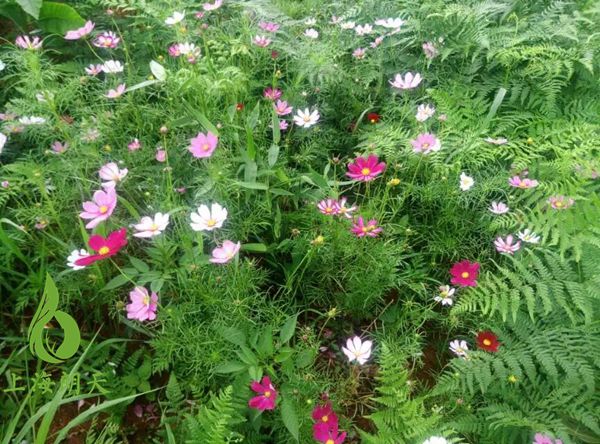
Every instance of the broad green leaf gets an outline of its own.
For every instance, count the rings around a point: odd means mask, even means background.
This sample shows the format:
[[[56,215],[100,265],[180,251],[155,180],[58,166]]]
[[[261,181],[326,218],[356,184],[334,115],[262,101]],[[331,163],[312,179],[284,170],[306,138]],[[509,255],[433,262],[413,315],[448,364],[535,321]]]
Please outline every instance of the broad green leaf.
[[[228,361],[219,365],[215,368],[215,372],[223,374],[240,372],[244,370],[248,367],[247,364],[237,361]]]
[[[295,332],[297,321],[297,313],[296,315],[290,316],[285,322],[281,329],[280,334],[280,338],[282,343],[287,343],[293,336]]]
[[[149,266],[143,261],[134,257],[129,257],[131,263],[135,269],[141,273],[147,273],[149,270]]]
[[[161,81],[165,81],[167,76],[167,73],[164,67],[159,63],[153,60],[152,60],[149,65],[150,65],[150,69],[153,75],[157,80]]]
[[[220,332],[220,333],[224,339],[232,343],[237,345],[242,346],[246,344],[246,336],[244,332],[234,327],[224,327]]]
[[[160,83],[160,80],[148,80],[138,83],[131,87],[127,87],[126,92],[130,92],[139,89],[141,89],[154,84]]]
[[[38,20],[40,14],[40,10],[42,6],[42,0],[16,0],[17,4],[28,14]]]
[[[271,167],[275,165],[278,159],[280,151],[280,147],[275,143],[273,143],[269,149],[268,152],[268,163],[269,167]]]
[[[281,414],[282,420],[285,426],[294,439],[298,442],[299,440],[299,423],[298,418],[294,404],[287,398],[283,398],[281,405]]]
[[[76,29],[84,25],[85,21],[74,8],[64,3],[44,1],[39,12],[39,19],[38,21],[41,28],[47,33],[64,34],[70,30]]]
[[[235,182],[235,184],[243,188],[253,189],[258,190],[266,190],[268,189],[268,185],[263,183],[237,182]]]
[[[246,251],[263,253],[267,252],[268,248],[265,244],[261,243],[249,243],[245,244],[242,244],[241,249],[241,250]]]
[[[120,274],[110,280],[102,289],[102,291],[106,291],[115,289],[124,285],[130,282],[130,278],[131,277]]]

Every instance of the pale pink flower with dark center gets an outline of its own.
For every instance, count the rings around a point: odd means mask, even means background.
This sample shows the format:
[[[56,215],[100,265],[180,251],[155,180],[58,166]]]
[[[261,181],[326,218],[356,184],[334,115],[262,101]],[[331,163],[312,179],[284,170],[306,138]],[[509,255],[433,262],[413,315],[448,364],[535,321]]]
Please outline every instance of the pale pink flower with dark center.
[[[27,35],[21,35],[16,38],[15,44],[22,49],[31,50],[39,50],[42,46],[42,42],[40,38],[36,36],[35,37],[31,37]]]
[[[204,3],[203,8],[206,11],[210,11],[218,9],[222,6],[223,2],[223,0],[215,0],[215,2],[211,4],[212,3]]]
[[[115,49],[118,45],[120,41],[120,37],[118,37],[115,33],[111,31],[107,31],[102,33],[97,36],[93,42],[93,45],[97,47],[111,49]]]
[[[51,146],[53,153],[57,154],[61,154],[65,152],[68,149],[69,145],[67,142],[63,143],[59,141],[55,141]]]
[[[396,74],[394,80],[388,82],[394,87],[403,90],[413,89],[417,87],[422,82],[422,78],[419,72],[415,74],[408,72],[403,76],[400,74]]]
[[[277,115],[282,116],[287,115],[291,113],[293,109],[292,107],[288,105],[287,101],[285,101],[277,100],[277,101],[273,106],[277,114]]]
[[[141,148],[141,144],[139,140],[136,138],[135,138],[127,145],[130,152],[131,151],[135,151]]]
[[[334,199],[329,198],[320,201],[317,205],[320,212],[325,215],[331,216],[339,214],[339,207],[338,202]]]
[[[280,25],[272,22],[260,22],[258,26],[262,29],[267,32],[275,33],[279,29]]]
[[[358,48],[353,51],[352,56],[357,59],[359,59],[359,60],[364,58],[366,54],[366,49],[364,48]]]
[[[129,319],[134,319],[140,321],[152,320],[156,319],[156,313],[158,305],[158,296],[154,291],[150,294],[145,287],[136,286],[129,294],[131,303],[126,305],[127,317]]]
[[[99,176],[101,180],[106,181],[101,185],[105,188],[108,187],[113,188],[121,181],[125,178],[128,173],[128,168],[120,169],[116,163],[111,162],[102,166],[99,171]]]
[[[553,209],[558,210],[565,210],[571,207],[576,201],[572,198],[560,195],[550,197],[547,201]]]
[[[1,186],[6,189],[10,187],[10,182],[6,180],[5,180],[1,182]]]
[[[90,64],[89,66],[85,68],[85,72],[89,75],[91,76],[95,76],[102,72],[103,70],[103,65],[99,64],[93,65],[95,64]]]
[[[438,54],[438,51],[433,42],[427,42],[423,43],[422,48],[426,57],[426,58],[431,59],[435,58]]]
[[[526,189],[533,188],[539,185],[539,182],[536,180],[526,178],[522,178],[518,176],[514,176],[508,180],[510,186],[517,188]]]
[[[282,96],[282,92],[280,89],[269,87],[268,87],[263,91],[263,95],[266,99],[274,101],[278,99]]]
[[[337,202],[338,206],[339,215],[343,215],[345,217],[349,219],[352,219],[352,213],[357,210],[358,206],[354,205],[347,207],[346,205],[347,201],[347,197],[341,197],[339,201]]]
[[[270,39],[265,36],[261,35],[257,35],[253,38],[252,42],[256,45],[260,47],[266,47],[271,43],[271,39]]]
[[[438,138],[434,135],[429,133],[424,133],[418,135],[416,139],[411,141],[412,146],[415,153],[421,153],[426,155],[435,152],[439,151],[441,148],[441,143]]]
[[[373,219],[370,220],[365,224],[362,216],[359,216],[352,226],[351,231],[353,233],[358,237],[366,237],[364,236],[373,237],[378,237],[376,236],[384,230],[376,224],[378,224],[377,220]]]
[[[92,32],[95,26],[95,24],[91,21],[87,21],[84,26],[79,28],[75,30],[71,30],[67,32],[64,38],[67,40],[77,40],[82,38],[86,36]]]
[[[86,228],[91,229],[95,228],[99,223],[108,219],[112,215],[117,203],[117,196],[114,188],[107,188],[109,189],[96,191],[93,196],[93,201],[87,201],[83,203],[83,212],[81,212],[79,216],[83,219],[91,219],[91,221],[87,223]]]
[[[121,97],[126,91],[126,85],[124,84],[120,84],[115,88],[117,89],[110,89],[105,96],[111,99],[115,99]]]
[[[169,223],[169,213],[164,214],[159,212],[155,214],[153,218],[147,216],[143,217],[139,223],[134,225],[134,229],[138,232],[133,234],[134,237],[145,238],[153,237],[161,234],[167,227]]]
[[[207,134],[202,133],[198,133],[196,137],[191,139],[191,145],[188,149],[194,157],[199,158],[204,158],[211,157],[217,146],[218,142],[218,137],[209,131]]]
[[[357,157],[354,162],[348,165],[348,169],[347,176],[355,180],[367,182],[373,180],[385,171],[386,166],[385,162],[379,162],[378,156],[372,154],[367,157]]]
[[[512,235],[508,235],[505,239],[498,237],[494,242],[495,247],[498,252],[507,254],[511,255],[520,249],[521,243],[520,241],[513,243],[514,240]]]
[[[497,202],[493,201],[488,209],[489,209],[489,211],[495,214],[499,215],[507,213],[509,210],[509,208],[505,203],[501,202]]]
[[[212,263],[223,264],[230,262],[238,253],[241,247],[241,243],[239,242],[235,243],[229,240],[225,240],[221,247],[214,248],[212,252],[212,257],[208,260]]]

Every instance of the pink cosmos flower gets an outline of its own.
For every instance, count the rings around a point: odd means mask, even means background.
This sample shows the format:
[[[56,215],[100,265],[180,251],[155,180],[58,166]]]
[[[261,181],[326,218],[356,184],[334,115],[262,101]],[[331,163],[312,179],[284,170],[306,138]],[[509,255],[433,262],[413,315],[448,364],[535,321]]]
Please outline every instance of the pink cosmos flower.
[[[203,11],[199,11],[194,14],[195,18],[200,20],[201,19],[204,17],[205,13]]]
[[[359,60],[364,58],[366,54],[366,49],[364,48],[358,48],[354,50],[352,54],[353,57]]]
[[[218,9],[222,6],[223,2],[223,0],[215,0],[216,1],[212,4],[210,3],[204,3],[203,8],[206,11],[210,11]]]
[[[564,195],[551,196],[547,201],[553,209],[558,210],[565,210],[571,207],[575,202],[573,198],[562,196]]]
[[[267,87],[263,92],[263,95],[266,99],[274,101],[278,99],[282,96],[282,91],[279,89],[275,89],[271,87]]]
[[[55,141],[51,146],[53,153],[57,154],[61,154],[65,152],[69,147],[69,145],[67,142],[63,143],[59,141]]]
[[[159,148],[156,152],[155,157],[156,160],[161,163],[166,161],[167,159],[167,154],[166,150],[160,149]]]
[[[177,43],[172,45],[168,48],[168,52],[171,57],[177,57],[181,56],[181,52],[178,44]]]
[[[266,47],[271,43],[271,39],[268,38],[263,35],[257,35],[253,38],[252,42],[256,45],[260,47]]]
[[[126,228],[122,228],[110,233],[107,238],[105,238],[99,235],[92,235],[87,244],[98,254],[84,256],[80,254],[80,258],[74,261],[74,265],[84,267],[100,260],[116,255],[123,247],[127,245],[126,232]]]
[[[339,214],[349,219],[352,219],[352,213],[357,210],[358,207],[354,205],[349,207],[346,206],[347,199],[346,197],[342,197],[337,203]]]
[[[562,440],[558,439],[554,440],[549,436],[540,433],[536,433],[534,437],[534,441],[533,444],[562,444]]]
[[[284,101],[278,100],[277,101],[273,106],[278,116],[283,116],[291,113],[293,109],[293,107],[289,106],[287,102],[288,101]]]
[[[507,254],[511,255],[520,249],[521,244],[520,240],[513,244],[513,235],[508,235],[505,239],[498,237],[494,242],[495,247],[498,252]]]
[[[115,99],[121,97],[126,91],[126,85],[124,84],[119,84],[116,89],[110,89],[106,95],[104,96],[111,99]]]
[[[93,45],[97,47],[104,48],[114,49],[119,45],[120,39],[115,33],[111,31],[107,31],[102,33],[97,36],[93,42]]]
[[[320,201],[317,205],[319,211],[323,214],[331,216],[339,214],[339,207],[338,202],[334,199],[329,198]]]
[[[494,202],[496,201],[492,202],[490,207],[488,208],[490,212],[499,215],[507,213],[509,210],[509,208],[505,203],[501,202]]]
[[[91,21],[86,21],[83,27],[81,27],[75,30],[71,30],[67,32],[64,38],[67,40],[77,40],[82,38],[86,36],[92,32],[95,26],[95,24]]]
[[[250,386],[251,390],[259,395],[250,399],[248,403],[249,407],[261,411],[275,409],[275,405],[278,393],[268,376],[264,376],[261,382],[253,381]]]
[[[277,32],[278,28],[279,30],[280,25],[272,22],[261,22],[257,25],[266,32],[270,32],[272,33]]]
[[[385,37],[386,36],[378,36],[374,41],[370,43],[370,47],[374,49],[381,45]]]
[[[427,59],[431,59],[430,60],[434,58],[438,55],[438,51],[433,42],[427,42],[423,43],[422,48]]]
[[[452,284],[462,286],[462,287],[469,286],[473,287],[477,285],[476,281],[479,273],[480,264],[475,262],[471,263],[467,260],[465,260],[454,264],[450,270],[450,274],[452,275],[451,282]]]
[[[106,188],[114,188],[116,185],[118,183],[125,178],[128,173],[128,168],[120,169],[116,163],[111,162],[102,166],[99,171],[99,176],[101,180],[106,181],[101,185]]]
[[[154,292],[150,295],[145,287],[136,286],[129,294],[131,302],[130,304],[126,305],[127,315],[127,319],[134,319],[140,321],[152,320],[156,319],[156,313],[158,304],[158,295]]]
[[[2,181],[1,184],[2,188],[6,188],[5,189],[9,188],[10,184],[10,182],[6,180]]]
[[[412,146],[415,153],[421,153],[426,155],[435,152],[439,151],[441,148],[441,142],[432,134],[428,133],[424,133],[418,135],[416,139],[411,141]]]
[[[384,230],[377,226],[377,220],[373,219],[369,220],[366,225],[362,216],[359,216],[357,220],[353,224],[351,231],[353,233],[358,237],[362,237],[366,236],[371,237],[378,237],[376,236]]]
[[[287,121],[283,120],[282,119],[279,123],[279,127],[281,131],[283,131],[287,130],[289,125]]]
[[[135,138],[127,145],[130,152],[131,151],[135,151],[141,148],[141,144],[139,140],[136,138]]]
[[[192,154],[196,158],[206,158],[211,157],[217,146],[218,142],[218,137],[209,131],[207,134],[202,133],[198,133],[196,137],[191,139],[191,145],[188,149]]]
[[[233,259],[237,255],[239,251],[241,246],[241,242],[234,243],[229,240],[225,240],[222,246],[215,248],[212,252],[212,257],[208,260],[212,263],[223,264],[227,263]]]
[[[102,64],[98,64],[94,65],[95,64],[90,64],[89,66],[85,68],[85,72],[89,75],[91,76],[95,76],[102,72],[103,72],[103,66]]]
[[[354,162],[348,165],[348,169],[347,176],[355,180],[367,182],[373,180],[385,171],[386,167],[385,162],[379,162],[378,156],[372,154],[367,157],[357,157]]]
[[[413,89],[417,87],[421,82],[422,78],[419,72],[415,74],[408,72],[403,76],[400,74],[396,74],[394,80],[388,82],[394,87],[403,90]]]
[[[333,428],[329,426],[325,423],[319,423],[314,425],[313,430],[313,435],[314,439],[324,444],[342,444],[346,437],[347,433],[345,432],[340,433],[337,426]]]
[[[40,38],[36,36],[35,37],[31,37],[27,35],[24,35],[16,37],[15,44],[22,49],[31,50],[39,50],[42,46],[42,42]]]
[[[87,201],[83,203],[83,209],[85,210],[78,215],[83,219],[91,219],[91,221],[87,223],[86,228],[91,229],[95,228],[99,223],[109,218],[115,209],[117,202],[117,196],[114,188],[109,188],[104,191],[100,190],[96,191],[93,196],[93,201]]]
[[[509,179],[508,183],[513,187],[517,188],[526,189],[533,188],[539,185],[539,182],[536,180],[526,178],[522,178],[518,176],[513,176],[513,177]]]
[[[169,223],[169,213],[164,214],[159,212],[155,214],[153,218],[147,216],[142,218],[140,222],[134,225],[134,227],[138,232],[132,236],[142,238],[147,238],[157,236],[161,234],[167,227]]]

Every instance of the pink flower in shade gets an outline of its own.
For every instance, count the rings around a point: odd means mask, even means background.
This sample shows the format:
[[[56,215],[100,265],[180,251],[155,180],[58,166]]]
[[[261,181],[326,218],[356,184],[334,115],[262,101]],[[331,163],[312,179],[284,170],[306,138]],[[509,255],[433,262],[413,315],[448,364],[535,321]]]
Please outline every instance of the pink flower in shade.
[[[526,178],[522,178],[518,176],[513,176],[513,177],[509,179],[508,183],[513,187],[517,188],[526,189],[533,188],[539,185],[539,182],[536,180]]]
[[[374,49],[381,45],[385,37],[386,36],[378,36],[374,41],[370,43],[370,47]]]
[[[429,133],[424,133],[418,135],[416,139],[411,141],[412,146],[415,153],[421,153],[425,155],[435,152],[439,151],[441,148],[441,143],[438,138],[434,135]]]
[[[229,262],[236,256],[239,251],[241,246],[241,242],[234,243],[229,240],[225,240],[222,246],[215,248],[212,252],[212,256],[209,260],[211,263],[224,264]]]
[[[348,169],[347,176],[355,180],[367,182],[373,180],[385,171],[386,167],[385,162],[379,162],[378,156],[372,154],[367,157],[357,157],[354,162],[348,165]]]
[[[495,247],[498,252],[507,254],[511,255],[520,249],[521,244],[520,240],[513,244],[513,235],[508,235],[505,239],[498,237],[494,242]]]
[[[337,427],[333,428],[329,427],[326,423],[319,423],[314,425],[313,430],[313,435],[314,439],[324,444],[342,444],[346,437],[347,433],[345,432],[340,433]]]
[[[312,419],[318,423],[314,425],[324,424],[333,429],[337,429],[338,423],[338,418],[334,411],[333,411],[331,403],[327,402],[326,404],[322,405],[318,405],[313,409],[312,414]]]
[[[256,35],[253,39],[252,41],[256,46],[263,47],[263,48],[268,46],[272,41],[268,38],[263,35]]]
[[[282,96],[282,91],[279,89],[275,89],[271,87],[267,87],[263,92],[263,95],[266,99],[274,101],[278,99]]]
[[[279,127],[281,131],[284,131],[288,129],[289,123],[286,121],[285,120],[281,120],[279,123]]]
[[[212,3],[204,3],[203,8],[206,11],[210,11],[218,9],[222,6],[223,2],[223,0],[215,0],[215,2],[211,4]]]
[[[403,90],[413,89],[417,87],[422,82],[422,78],[419,72],[415,74],[408,72],[403,76],[400,74],[396,74],[394,80],[388,82],[394,87]]]
[[[156,152],[155,159],[159,162],[165,162],[167,159],[167,154],[166,150],[160,149],[159,148]]]
[[[274,410],[278,393],[268,376],[264,376],[261,382],[253,381],[250,386],[251,390],[259,395],[250,399],[248,403],[249,407],[260,411],[269,410]]]
[[[257,25],[266,32],[276,33],[279,28],[281,26],[277,24],[272,22],[261,22]]]
[[[116,89],[110,89],[105,96],[106,97],[111,99],[115,99],[121,97],[126,91],[126,85],[124,84],[119,84]]]
[[[339,207],[338,202],[334,199],[329,198],[320,201],[317,205],[320,212],[325,215],[331,216],[339,214]]]
[[[366,54],[366,49],[364,48],[358,48],[353,51],[352,56],[357,59],[359,59],[359,60],[364,58]]]
[[[494,202],[496,201],[492,202],[490,207],[488,208],[490,212],[499,215],[507,213],[509,210],[509,208],[505,203],[501,202]]]
[[[171,57],[178,57],[182,55],[179,44],[178,45],[177,43],[172,45],[168,48],[168,52]]]
[[[204,17],[205,13],[203,11],[199,11],[194,14],[195,18],[200,20],[201,19]]]
[[[93,42],[93,46],[104,48],[114,49],[119,45],[120,39],[115,33],[111,31],[107,31],[102,33],[97,36]]]
[[[352,219],[352,213],[357,210],[357,206],[354,205],[349,207],[346,206],[347,199],[346,197],[342,197],[337,203],[338,207],[339,215],[343,215],[345,217],[349,219]]]
[[[112,256],[118,253],[123,247],[127,245],[126,232],[126,228],[122,228],[109,234],[107,238],[105,238],[99,235],[92,235],[88,242],[89,247],[98,253],[97,254],[80,257],[81,258],[75,260],[74,265],[84,267],[98,261]]]
[[[426,58],[431,59],[430,60],[434,58],[438,55],[438,51],[433,42],[427,42],[423,43],[422,48],[426,57]]]
[[[139,140],[136,138],[135,138],[127,145],[130,152],[131,151],[135,151],[141,148],[141,144]]]
[[[129,294],[131,303],[126,305],[127,315],[127,319],[134,319],[140,321],[152,320],[156,319],[156,313],[158,305],[158,296],[154,291],[150,295],[145,287],[136,286]]]
[[[75,30],[71,30],[67,32],[64,38],[67,40],[77,40],[82,38],[86,36],[92,32],[95,26],[95,24],[91,21],[87,21],[84,26],[79,28]]]
[[[452,275],[451,282],[452,284],[457,285],[464,287],[470,286],[473,287],[477,285],[476,280],[477,280],[480,267],[480,263],[471,263],[467,260],[465,260],[454,264],[450,270],[450,274]]]
[[[36,36],[35,37],[31,37],[27,35],[24,35],[16,37],[15,44],[22,49],[33,50],[39,50],[42,46],[42,42],[40,38]]]
[[[94,65],[95,64],[90,64],[89,66],[85,68],[86,75],[87,74],[91,76],[95,76],[102,72],[103,72],[103,66],[102,64],[98,64]]]
[[[273,106],[277,114],[277,115],[282,116],[287,115],[291,113],[293,109],[292,107],[288,105],[287,101],[277,100],[277,101]]]
[[[2,188],[6,188],[5,189],[9,188],[10,184],[10,182],[5,180],[1,182],[1,183]]]
[[[83,203],[83,209],[85,210],[78,215],[83,219],[91,219],[91,221],[87,223],[86,228],[91,229],[95,228],[99,223],[109,218],[115,209],[117,202],[117,196],[114,188],[108,188],[105,190],[99,190],[94,193],[93,197],[93,201],[87,201]]]
[[[218,142],[218,137],[209,131],[207,134],[202,133],[198,133],[196,137],[191,139],[191,145],[188,149],[194,157],[199,158],[206,158],[211,157],[217,146]]]
[[[65,152],[69,147],[69,145],[67,142],[63,143],[59,141],[55,141],[51,146],[53,153],[57,154],[61,154]]]
[[[554,441],[551,437],[544,434],[539,433],[535,433],[534,440],[533,444],[562,444],[562,440],[558,439]]]
[[[138,231],[132,236],[142,238],[148,238],[160,235],[167,227],[169,223],[169,213],[164,214],[159,212],[155,214],[153,218],[147,216],[143,217],[139,223],[134,225],[134,229]]]
[[[114,186],[125,178],[128,173],[128,168],[120,169],[116,163],[111,162],[102,166],[99,171],[99,176],[101,180],[106,181],[101,185],[104,187],[114,188]]]
[[[547,201],[553,209],[558,210],[565,210],[571,207],[575,202],[573,198],[562,196],[564,195],[551,196]]]
[[[373,219],[370,220],[365,224],[362,216],[359,216],[357,220],[353,224],[351,231],[353,233],[358,237],[362,237],[366,236],[371,237],[378,237],[376,236],[384,230],[377,226],[377,220]]]

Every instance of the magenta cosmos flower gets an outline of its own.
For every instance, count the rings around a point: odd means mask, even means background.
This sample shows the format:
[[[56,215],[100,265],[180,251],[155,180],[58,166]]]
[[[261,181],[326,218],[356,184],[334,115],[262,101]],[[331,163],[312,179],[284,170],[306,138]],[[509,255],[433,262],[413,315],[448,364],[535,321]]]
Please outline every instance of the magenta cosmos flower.
[[[80,254],[78,259],[74,260],[74,265],[81,267],[84,267],[100,260],[116,255],[123,247],[127,245],[127,237],[126,228],[122,228],[110,233],[107,238],[105,238],[99,235],[92,235],[88,242],[89,247],[98,253],[97,254],[89,255]]]
[[[93,42],[94,46],[102,48],[114,49],[119,45],[120,39],[115,33],[111,31],[107,31],[102,33],[97,36]]]
[[[129,293],[131,304],[126,305],[127,315],[127,319],[135,319],[139,321],[153,320],[156,319],[156,315],[158,299],[158,295],[153,291],[150,296],[147,289],[143,287],[137,286]]]
[[[476,281],[478,276],[480,265],[479,263],[471,263],[467,260],[464,260],[453,265],[449,272],[452,276],[451,281],[452,284],[462,286],[462,287],[469,286],[473,287],[477,285]]]
[[[104,191],[100,190],[96,191],[93,196],[93,201],[87,201],[83,203],[83,209],[85,210],[78,215],[83,219],[91,219],[91,221],[87,223],[86,228],[91,229],[95,228],[99,223],[109,218],[115,209],[117,202],[117,196],[114,188],[109,188]]]
[[[293,109],[291,106],[289,106],[287,101],[285,101],[277,100],[277,102],[273,105],[275,112],[276,110],[277,115],[282,116],[287,115],[291,113]]]
[[[31,50],[39,50],[42,46],[42,42],[40,38],[36,36],[35,37],[31,37],[27,35],[24,35],[16,37],[15,44],[22,49]]]
[[[221,247],[214,248],[212,252],[212,257],[208,260],[212,263],[223,264],[230,262],[239,252],[241,246],[240,242],[235,243],[229,240],[225,240]]]
[[[553,209],[558,210],[565,210],[571,207],[575,202],[573,198],[562,196],[564,195],[551,196],[547,201]]]
[[[507,254],[511,255],[520,249],[521,243],[520,241],[513,243],[514,240],[512,235],[508,235],[505,239],[498,237],[494,242],[495,247],[498,252]]]
[[[509,179],[508,183],[513,187],[517,188],[526,189],[533,188],[539,185],[539,182],[536,180],[526,178],[522,178],[519,176],[513,176],[513,177]]]
[[[77,29],[68,31],[64,38],[67,40],[77,40],[82,38],[86,36],[92,32],[95,26],[95,24],[91,21],[87,21],[84,26]]]
[[[376,236],[384,230],[377,226],[377,220],[373,219],[370,220],[365,224],[362,216],[359,216],[356,222],[355,221],[350,231],[358,237],[362,237],[366,236],[371,237],[378,237]]]
[[[438,138],[434,135],[429,133],[424,133],[418,135],[416,139],[411,141],[412,146],[415,153],[421,153],[426,155],[435,152],[439,151],[441,148],[441,143]]]
[[[385,162],[379,162],[378,156],[372,154],[367,157],[357,157],[354,162],[348,165],[348,169],[347,176],[355,180],[367,182],[374,179],[385,171],[386,166]]]
[[[274,101],[278,99],[282,96],[282,92],[280,89],[269,87],[268,87],[263,91],[263,95],[266,99]]]
[[[404,90],[413,89],[417,87],[421,82],[422,78],[419,72],[415,74],[408,72],[403,76],[400,74],[396,74],[394,80],[390,80],[389,83],[394,87],[398,89]]]
[[[338,427],[330,427],[325,423],[321,423],[316,424],[313,428],[313,436],[315,440],[321,443],[326,444],[342,444],[347,436],[346,432],[340,433]]]
[[[202,133],[198,133],[196,137],[191,139],[191,145],[188,149],[194,157],[199,158],[207,158],[211,156],[216,148],[218,143],[218,137],[209,131],[207,134]]]
[[[248,403],[249,407],[261,411],[274,409],[278,393],[268,376],[264,376],[261,382],[253,381],[250,386],[251,390],[259,395],[250,399]]]

